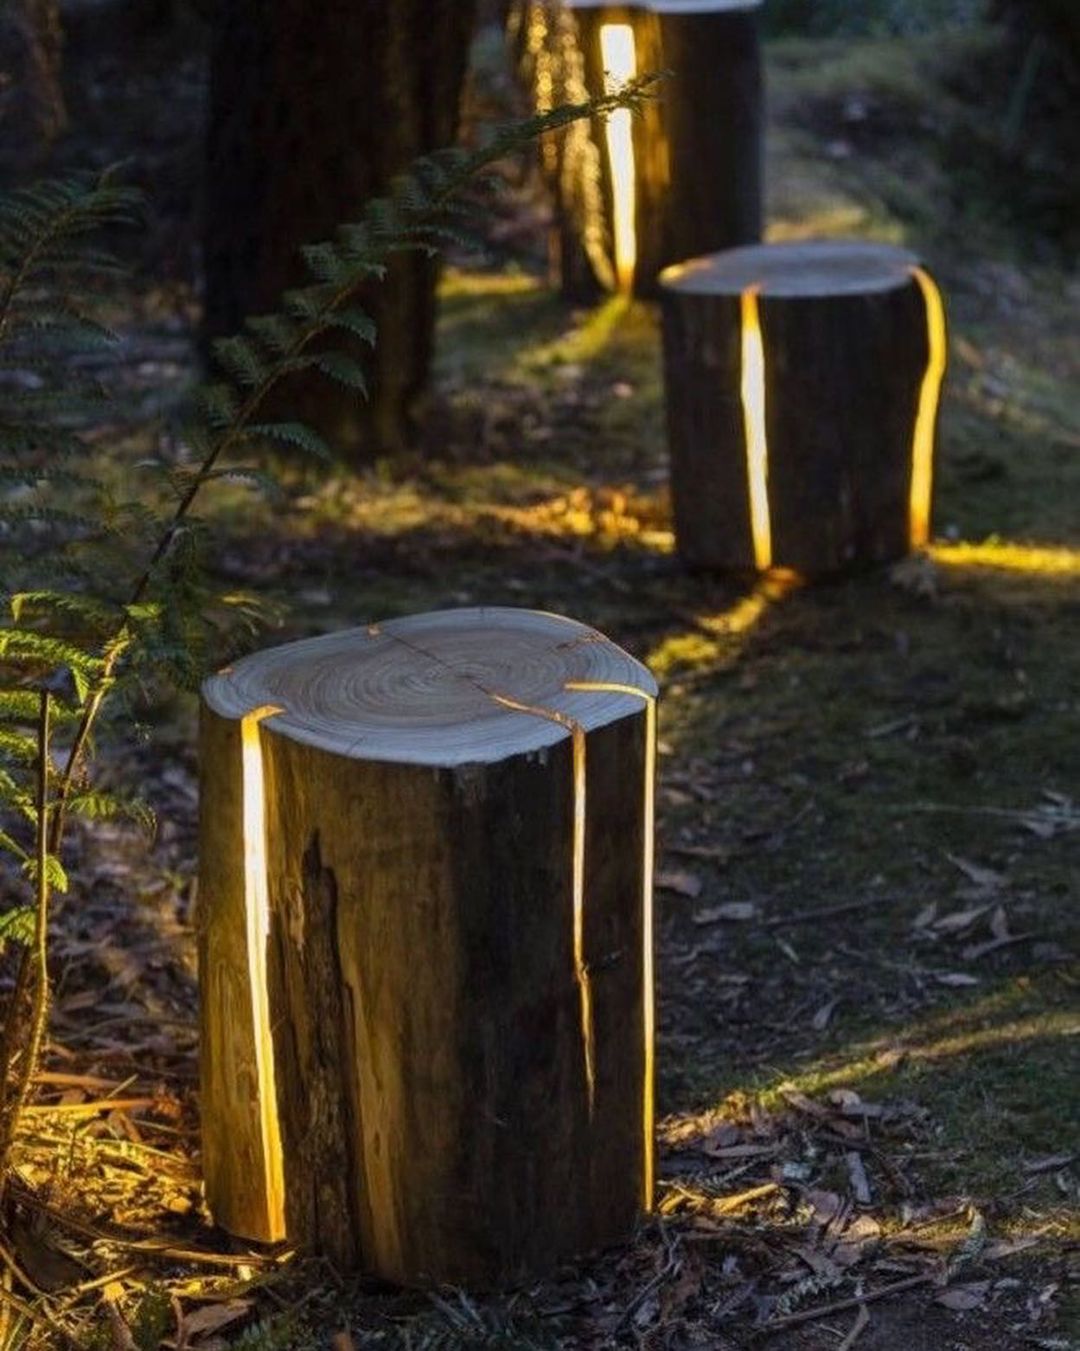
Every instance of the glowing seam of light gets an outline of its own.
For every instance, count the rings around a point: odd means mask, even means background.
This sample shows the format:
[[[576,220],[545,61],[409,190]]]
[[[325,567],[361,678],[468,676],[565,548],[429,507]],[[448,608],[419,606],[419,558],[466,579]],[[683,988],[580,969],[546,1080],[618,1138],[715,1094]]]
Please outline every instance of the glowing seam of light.
[[[591,981],[584,950],[585,897],[584,892],[586,808],[586,736],[584,727],[576,720],[559,711],[526,704],[501,694],[489,692],[491,698],[503,707],[555,722],[571,731],[574,805],[572,855],[573,956],[575,979],[579,991],[581,1036],[590,1121],[593,1115],[595,1098],[595,1041]]]
[[[914,265],[910,271],[923,296],[926,310],[928,341],[928,361],[920,389],[913,441],[909,512],[909,541],[912,548],[925,546],[929,538],[935,429],[947,358],[946,319],[941,293],[935,282],[923,268]]]
[[[250,710],[241,720],[243,869],[247,959],[254,1043],[264,1187],[267,1211],[267,1241],[278,1241],[286,1236],[284,1194],[284,1177],[277,1103],[274,1051],[270,1019],[266,952],[269,933],[269,904],[267,874],[264,779],[260,724],[264,719],[284,711],[273,705]]]
[[[654,865],[655,791],[657,725],[656,717],[657,701],[655,696],[635,686],[612,682],[567,681],[564,687],[567,691],[622,693],[642,699],[646,706],[646,756],[644,793],[643,902],[643,1014],[644,1068],[642,1109],[643,1131],[643,1210],[652,1210],[655,1186],[654,1142],[655,1122],[654,1074],[655,1012],[654,902],[653,887]]]
[[[616,276],[620,290],[629,290],[633,282],[637,252],[636,225],[636,174],[631,113],[629,109],[618,109],[609,116],[605,130],[613,191],[613,226]],[[635,77],[637,65],[634,30],[630,24],[605,24],[600,31],[601,54],[608,93]]]
[[[755,563],[758,570],[766,572],[772,565],[771,521],[768,494],[768,455],[766,429],[765,365],[759,301],[760,286],[752,285],[741,292],[741,381],[740,390],[744,421],[749,503]]]

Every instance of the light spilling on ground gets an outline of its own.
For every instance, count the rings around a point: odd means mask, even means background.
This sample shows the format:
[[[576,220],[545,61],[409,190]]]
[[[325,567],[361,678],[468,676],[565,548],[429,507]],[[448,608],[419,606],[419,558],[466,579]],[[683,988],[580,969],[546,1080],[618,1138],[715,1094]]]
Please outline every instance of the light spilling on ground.
[[[928,361],[920,389],[913,443],[909,511],[909,538],[912,548],[923,547],[929,540],[934,446],[941,391],[947,360],[947,342],[945,310],[940,290],[926,271],[920,267],[913,267],[912,274],[921,292],[925,304],[928,342]]]
[[[777,1087],[776,1094],[791,1088],[811,1094],[820,1094],[833,1089],[858,1085],[895,1072],[898,1067],[935,1063],[1003,1048],[1016,1048],[1047,1040],[1073,1040],[1080,1034],[1080,1020],[1074,1012],[1058,1011],[991,1021],[991,1015],[998,1011],[992,1003],[980,1001],[959,1011],[963,1020],[953,1011],[935,1024],[933,1020],[904,1034],[899,1034],[888,1043],[854,1047],[851,1054],[835,1062],[809,1067],[796,1078]]]
[[[267,872],[264,774],[260,727],[261,721],[283,711],[276,706],[264,706],[251,711],[241,721],[242,773],[242,811],[244,858],[244,881],[248,983],[251,994],[257,1081],[269,1242],[286,1237],[283,1164],[277,1106],[274,1050],[270,1016],[267,971],[267,944],[269,936],[269,906]]]
[[[755,628],[770,609],[800,587],[804,579],[793,570],[776,568],[762,574],[749,593],[741,597],[725,610],[694,616],[695,630],[670,636],[649,654],[648,663],[654,674],[664,677],[683,671],[692,672],[695,667],[706,668],[734,658],[741,648],[741,640]]]
[[[620,290],[627,291],[632,287],[637,253],[635,210],[636,185],[632,116],[629,109],[619,109],[608,118],[606,136],[613,195],[613,228],[616,276]],[[600,39],[602,60],[609,92],[631,80],[637,72],[634,30],[629,24],[606,24],[601,28]]]
[[[771,525],[768,495],[768,455],[766,429],[766,395],[764,350],[760,317],[759,286],[747,287],[741,297],[741,399],[744,418],[749,504],[755,564],[763,572],[771,567],[772,559]]]
[[[979,544],[972,543],[938,544],[931,547],[929,552],[935,563],[950,566],[984,568],[1016,573],[1062,578],[1080,577],[1080,550],[1023,544],[991,539]]]

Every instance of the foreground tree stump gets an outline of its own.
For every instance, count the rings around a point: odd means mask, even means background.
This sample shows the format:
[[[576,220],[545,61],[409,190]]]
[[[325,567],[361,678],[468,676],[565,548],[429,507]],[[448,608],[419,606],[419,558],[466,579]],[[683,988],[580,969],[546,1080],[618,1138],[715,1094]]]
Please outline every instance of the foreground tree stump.
[[[282,1239],[394,1281],[492,1287],[533,1275],[572,1255],[625,1238],[652,1195],[652,796],[656,687],[647,671],[602,636],[572,621],[526,610],[446,611],[289,645],[248,658],[204,685],[200,889],[203,1155],[208,1203],[218,1223],[247,1238]]]
[[[548,175],[556,200],[558,247],[564,289],[576,295],[591,286],[654,295],[659,274],[666,265],[703,252],[755,242],[761,238],[763,126],[762,71],[758,19],[761,0],[645,0],[637,4],[611,3],[607,0],[567,0],[575,21],[576,44],[560,39],[555,58],[544,69],[543,88],[563,82],[569,94],[598,96],[608,83],[649,71],[670,70],[672,77],[636,119],[621,113],[592,127],[593,154],[579,150]],[[567,70],[577,60],[580,73]],[[551,22],[540,15],[533,23]],[[596,183],[580,181],[591,174]]]
[[[927,542],[930,529],[933,461],[939,396],[946,363],[945,317],[939,291],[913,254],[898,248],[861,242],[825,241],[745,248],[700,258],[667,270],[662,276],[665,377],[677,550],[691,567],[764,570],[776,564],[810,575],[899,557]]]

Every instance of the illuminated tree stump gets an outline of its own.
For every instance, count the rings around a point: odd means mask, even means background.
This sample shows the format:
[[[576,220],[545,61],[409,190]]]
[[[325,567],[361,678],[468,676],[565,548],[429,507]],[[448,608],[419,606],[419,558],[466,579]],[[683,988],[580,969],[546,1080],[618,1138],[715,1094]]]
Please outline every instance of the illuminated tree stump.
[[[939,291],[911,253],[887,245],[834,241],[751,247],[700,258],[667,270],[661,278],[671,479],[678,551],[691,567],[726,569],[786,567],[811,575],[892,559],[926,543],[930,527],[933,458],[939,397],[946,359],[945,317]]]
[[[587,219],[586,191],[556,192],[560,256],[565,289],[576,293],[591,284],[653,296],[658,275],[666,265],[699,253],[756,242],[761,238],[763,133],[762,65],[757,21],[761,0],[649,0],[637,5],[568,0],[576,21],[586,91],[593,96],[635,74],[667,70],[672,75],[637,119],[623,112],[595,126],[605,260],[583,236],[597,224]]]
[[[281,647],[246,659],[204,684],[200,891],[203,1161],[208,1203],[219,1224],[250,1239],[281,1239],[396,1282],[496,1287],[529,1277],[572,1255],[625,1238],[652,1197],[652,803],[656,686],[646,670],[598,633],[569,620],[529,611],[480,608],[420,616]]]

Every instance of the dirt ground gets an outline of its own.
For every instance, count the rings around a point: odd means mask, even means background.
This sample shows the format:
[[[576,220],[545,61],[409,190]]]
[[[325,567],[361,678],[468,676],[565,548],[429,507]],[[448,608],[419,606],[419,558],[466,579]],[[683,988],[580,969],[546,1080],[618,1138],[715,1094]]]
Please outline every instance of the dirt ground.
[[[522,267],[461,265],[444,282],[439,374],[424,459],[296,488],[283,506],[222,496],[214,518],[218,574],[268,597],[282,616],[263,643],[454,603],[514,604],[561,611],[602,629],[651,666],[662,684],[658,848],[660,1175],[657,1210],[632,1242],[505,1299],[403,1295],[271,1253],[241,1252],[207,1224],[197,1181],[193,927],[197,795],[192,702],[174,699],[146,712],[145,736],[110,753],[108,775],[143,787],[161,822],[151,854],[128,830],[104,825],[78,836],[78,887],[57,918],[58,984],[49,1075],[22,1151],[19,1260],[38,1285],[36,1345],[62,1345],[61,1326],[100,1347],[322,1347],[347,1327],[357,1347],[790,1348],[794,1351],[1003,1351],[1080,1346],[1077,887],[1080,858],[1080,421],[1075,320],[1080,283],[1052,254],[958,205],[943,187],[934,95],[950,54],[929,39],[889,46],[782,43],[771,47],[770,235],[844,234],[904,241],[923,253],[947,295],[951,361],[942,423],[934,547],[894,568],[819,584],[686,576],[672,554],[656,312],[619,300],[572,311]],[[192,372],[192,296],[181,263],[148,277],[123,349],[130,411],[111,432],[118,451],[136,453]],[[187,147],[155,150],[181,186]],[[196,105],[199,78],[184,66],[183,87]]]

